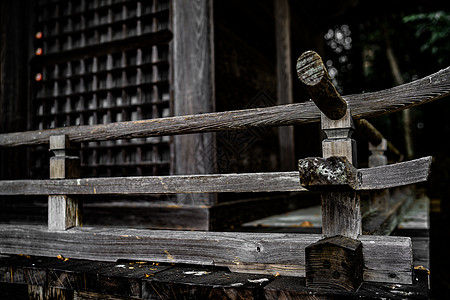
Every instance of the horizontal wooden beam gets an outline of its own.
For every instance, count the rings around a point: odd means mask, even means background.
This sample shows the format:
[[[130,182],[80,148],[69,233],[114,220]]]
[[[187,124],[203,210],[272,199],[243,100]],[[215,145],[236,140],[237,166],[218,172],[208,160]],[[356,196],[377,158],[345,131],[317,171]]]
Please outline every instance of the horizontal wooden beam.
[[[360,179],[358,190],[371,190],[384,189],[398,187],[421,182],[425,182],[427,179],[429,174],[432,161],[432,157],[430,156],[417,159],[383,166],[368,168],[358,169],[358,176]]]
[[[166,176],[128,177],[91,178],[77,179],[45,180],[28,180],[0,181],[0,194],[11,195],[43,195],[74,194],[78,195],[101,194],[108,194],[112,195],[117,194],[165,194],[190,193],[246,192],[301,191],[306,191],[300,184],[298,172],[253,173],[231,174],[182,175]]]
[[[254,173],[226,174],[184,175],[161,176],[119,177],[70,179],[26,180],[12,180],[0,181],[0,195],[84,195],[97,194],[110,195],[127,194],[131,195],[148,194],[206,193],[247,192],[303,192],[307,190],[300,185],[299,172],[292,171],[290,172]],[[356,190],[367,190],[384,189],[427,181],[432,158],[425,157],[418,159],[379,167],[358,169]]]
[[[270,126],[281,126],[315,122],[320,121],[320,111],[312,101],[283,105],[272,107],[182,116],[136,121],[119,122],[107,124],[75,126],[44,130],[0,134],[0,147],[11,147],[23,145],[33,145],[49,143],[49,136],[54,135],[67,135],[72,142],[80,142],[137,138],[167,135],[186,134],[227,130],[244,129],[249,127]],[[351,110],[353,119],[367,118],[391,113],[419,105],[442,98],[450,94],[450,67],[421,79],[389,89],[376,92],[343,96]]]
[[[78,227],[59,232],[50,232],[43,226],[1,225],[0,230],[0,254],[19,254],[55,257],[59,255],[70,258],[110,261],[116,261],[120,259],[219,266],[228,266],[235,270],[251,273],[256,271],[284,275],[305,276],[304,248],[322,238],[319,234],[246,233],[232,232],[205,232],[150,230]],[[402,283],[411,284],[412,276],[412,249],[410,237],[358,236],[363,244],[364,267],[364,281]]]

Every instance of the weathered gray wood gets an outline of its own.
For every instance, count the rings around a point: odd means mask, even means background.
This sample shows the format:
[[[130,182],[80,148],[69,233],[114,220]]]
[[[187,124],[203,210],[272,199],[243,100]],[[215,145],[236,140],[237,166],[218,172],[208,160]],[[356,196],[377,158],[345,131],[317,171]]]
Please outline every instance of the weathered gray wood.
[[[94,178],[48,180],[10,180],[0,181],[0,195],[62,195],[69,194],[73,195],[106,194],[158,194],[222,192],[252,192],[293,191],[303,192],[308,191],[300,185],[298,171],[290,172],[256,173],[227,174],[157,176]],[[358,169],[358,183],[357,190],[369,190],[390,188],[423,182],[427,180],[432,159],[430,156],[419,159],[379,167]]]
[[[351,138],[354,127],[350,109],[347,109],[344,115],[341,119],[333,120],[329,118],[323,113],[321,115],[321,128],[328,137],[322,141],[322,156],[326,158],[334,156],[341,156],[346,157],[349,162],[353,164],[353,166],[357,167],[357,160],[356,141]]]
[[[320,111],[312,101],[282,105],[273,107],[194,115],[136,121],[122,122],[89,126],[72,126],[54,129],[0,134],[0,147],[11,147],[24,145],[48,144],[50,135],[57,135],[66,134],[72,142],[94,141],[157,136],[239,129],[243,129],[253,126],[280,126],[316,122],[320,121]],[[368,118],[391,113],[440,99],[450,94],[450,67],[421,79],[389,89],[376,92],[343,96],[352,110],[352,115],[354,119]]]
[[[322,210],[322,234],[326,237],[331,237],[337,235],[348,237],[355,239],[358,235],[362,234],[362,224],[361,211],[360,194],[356,191],[341,191],[335,192],[323,192],[321,196]]]
[[[108,261],[115,261],[119,259],[222,266],[247,266],[246,272],[252,272],[249,265],[255,265],[263,273],[272,268],[282,275],[305,276],[304,250],[306,246],[318,241],[322,235],[308,234],[280,234],[258,233],[173,231],[75,227],[65,231],[51,232],[41,226],[1,225],[0,230],[0,253],[19,254],[29,254],[54,257],[58,255],[69,258],[77,258]],[[363,243],[364,269],[364,281],[370,281],[400,283],[411,283],[412,265],[411,239],[407,237],[358,236],[358,239]]]
[[[306,87],[312,99],[319,109],[329,118],[333,120],[341,119],[346,114],[347,106],[346,101],[339,95],[331,81],[331,79],[321,58],[315,51],[306,51],[298,58],[296,68],[298,77],[300,80]]]
[[[214,59],[213,50],[214,31],[212,24],[212,2],[207,0],[195,0],[189,1],[173,0],[173,30],[174,34],[173,49],[173,107],[175,116],[182,116],[196,114],[209,113],[215,111],[215,88],[213,63]],[[213,174],[216,168],[215,141],[215,135],[210,133],[202,135],[180,135],[175,137],[173,141],[173,173],[182,175],[195,174]],[[213,204],[217,201],[215,195],[178,195],[178,203],[201,204]],[[186,119],[184,122],[190,123]]]
[[[290,29],[291,23],[289,1],[287,0],[275,0],[274,3],[275,28],[276,42],[276,50],[277,58],[276,62],[277,80],[277,104],[288,104],[293,103],[293,93],[291,53],[291,40]],[[291,126],[284,126],[279,128],[278,132],[278,136],[280,148],[280,156],[279,160],[280,164],[280,171],[291,170],[295,167],[294,134],[294,128]]]
[[[187,193],[244,192],[296,191],[307,191],[299,185],[298,172],[254,173],[228,174],[185,175],[163,176],[135,177],[121,177],[54,180],[28,180],[0,181],[0,194],[6,194],[10,195],[19,194],[27,195],[52,194],[82,194],[86,195],[93,194],[164,194]]]
[[[363,260],[362,245],[361,241],[341,236],[336,236],[323,239],[306,247],[305,251],[306,261],[306,286],[314,288],[323,288],[352,291],[357,291],[363,280]]]
[[[432,156],[425,157],[405,162],[370,168],[358,169],[358,177],[361,179],[359,187],[360,190],[369,190],[384,189],[407,185],[415,181],[416,183],[426,181],[429,174],[432,161]]]
[[[354,239],[362,233],[362,222],[361,213],[360,192],[356,190],[357,182],[359,178],[355,168],[357,164],[356,142],[351,137],[354,127],[350,109],[345,109],[344,114],[341,118],[335,119],[331,119],[323,113],[321,116],[321,127],[327,136],[322,142],[322,156],[335,161],[337,157],[345,157],[346,163],[340,161],[340,166],[336,168],[333,172],[323,172],[331,178],[335,176],[333,182],[340,182],[340,189],[334,188],[329,184],[327,188],[322,190],[321,196],[322,214],[322,233],[324,237],[330,237],[338,235]],[[347,187],[347,191],[342,191],[342,187]],[[328,83],[332,86],[332,82]]]
[[[70,155],[72,151],[76,151],[76,147],[72,144],[71,144],[66,135],[50,136],[50,150],[56,155],[50,158],[50,179],[71,179],[79,177],[80,173],[80,161],[79,157]],[[48,200],[48,226],[49,230],[64,230],[76,226],[81,226],[81,203],[76,197],[69,195],[49,195]]]

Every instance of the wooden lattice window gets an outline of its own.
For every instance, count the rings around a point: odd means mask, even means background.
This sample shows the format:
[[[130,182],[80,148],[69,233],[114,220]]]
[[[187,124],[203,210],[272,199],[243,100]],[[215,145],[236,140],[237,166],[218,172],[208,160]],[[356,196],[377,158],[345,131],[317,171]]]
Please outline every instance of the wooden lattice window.
[[[33,129],[45,129],[66,126],[103,124],[120,121],[130,121],[171,116],[170,83],[170,49],[169,42],[172,36],[170,29],[170,0],[150,0],[146,1],[124,0],[39,0],[36,9],[35,42],[35,57],[31,60],[32,80],[31,108],[34,116]],[[166,137],[83,143],[81,157],[84,176],[162,175],[170,173],[170,140]],[[32,173],[34,177],[46,177],[48,173],[42,167],[47,165],[47,150],[43,148],[32,154]]]

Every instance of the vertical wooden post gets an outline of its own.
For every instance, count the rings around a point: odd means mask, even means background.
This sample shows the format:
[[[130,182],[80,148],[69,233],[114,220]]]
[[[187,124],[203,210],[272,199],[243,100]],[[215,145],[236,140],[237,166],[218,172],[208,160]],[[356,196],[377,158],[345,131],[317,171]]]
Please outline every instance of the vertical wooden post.
[[[73,155],[77,150],[69,141],[66,135],[50,136],[50,150],[56,155],[50,158],[50,179],[78,178],[80,175],[80,160],[78,156]],[[64,230],[76,226],[81,226],[81,211],[80,213],[81,204],[76,197],[65,195],[50,195],[48,199],[48,230]]]
[[[312,99],[321,111],[321,126],[327,137],[322,143],[323,158],[308,158],[299,161],[300,177],[303,187],[321,190],[322,210],[322,233],[325,238],[306,247],[305,251],[306,271],[306,286],[317,288],[334,288],[355,291],[362,282],[363,266],[362,243],[356,238],[362,233],[360,203],[360,194],[355,189],[357,181],[357,170],[356,143],[351,137],[354,127],[352,116],[346,102],[335,89],[320,56],[312,51],[307,51],[300,56],[297,62],[297,70],[299,79],[304,83]]]
[[[286,104],[293,103],[293,99],[292,78],[291,74],[292,70],[291,55],[290,28],[290,17],[289,0],[274,0],[275,25],[276,37],[276,47],[277,59],[276,63],[277,75],[277,104]],[[292,170],[295,166],[294,137],[294,126],[283,126],[278,128],[280,152],[280,170]]]
[[[385,152],[387,149],[387,140],[383,138],[380,144],[374,145],[369,142],[369,151],[371,151],[371,155],[369,156],[368,165],[370,167],[376,167],[380,166],[387,165],[387,158]],[[373,210],[377,209],[379,210],[386,211],[389,209],[389,205],[390,193],[388,189],[383,190],[378,190],[370,192],[370,209]]]
[[[362,233],[360,205],[360,193],[355,191],[332,191],[322,193],[322,234],[326,237],[340,235],[355,239]],[[356,142],[350,137],[354,128],[350,110],[351,109],[347,109],[346,114],[341,119],[333,120],[322,114],[321,119],[321,126],[327,137],[322,143],[323,158],[327,158],[335,156],[344,157],[356,168],[357,164],[356,149]]]
[[[173,90],[174,100],[173,104],[175,116],[212,112],[215,108],[214,57],[213,44],[214,37],[213,22],[213,0],[195,0],[189,1],[175,0],[172,2],[173,8],[173,30],[174,34],[173,45]],[[205,133],[204,134],[178,135],[174,137],[174,165],[173,174],[204,174],[213,173],[216,167],[215,142],[215,133]],[[214,205],[216,201],[216,194],[178,194],[178,204],[203,205]]]

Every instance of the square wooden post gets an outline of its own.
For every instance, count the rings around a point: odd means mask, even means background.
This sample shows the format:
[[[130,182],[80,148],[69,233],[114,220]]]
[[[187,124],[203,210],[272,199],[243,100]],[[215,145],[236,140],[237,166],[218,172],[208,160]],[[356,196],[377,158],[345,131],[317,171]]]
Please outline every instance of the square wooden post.
[[[352,190],[344,192],[340,191],[327,191],[322,193],[322,234],[326,237],[340,235],[355,239],[362,233],[360,202],[360,193]],[[327,158],[335,156],[340,157],[346,157],[348,162],[352,164],[355,169],[357,166],[356,143],[351,137],[354,127],[349,108],[346,113],[341,119],[333,120],[322,114],[321,119],[321,126],[327,137],[322,143],[323,158]]]
[[[69,141],[66,135],[50,136],[50,149],[54,154],[54,156],[50,158],[50,179],[78,178],[80,175],[80,157],[73,155],[78,151]],[[64,230],[76,226],[81,226],[81,204],[76,197],[67,195],[49,195],[48,202],[48,229],[56,231],[59,230]]]
[[[334,288],[353,291],[358,289],[363,279],[363,265],[362,244],[357,238],[362,232],[360,205],[360,194],[356,189],[358,182],[358,173],[356,167],[356,144],[351,135],[354,127],[350,111],[349,108],[341,119],[333,120],[322,114],[322,128],[328,137],[323,142],[323,158],[308,158],[299,160],[300,179],[302,186],[308,189],[321,191],[322,207],[322,233],[325,238],[305,248],[306,276],[306,286],[317,288]]]

